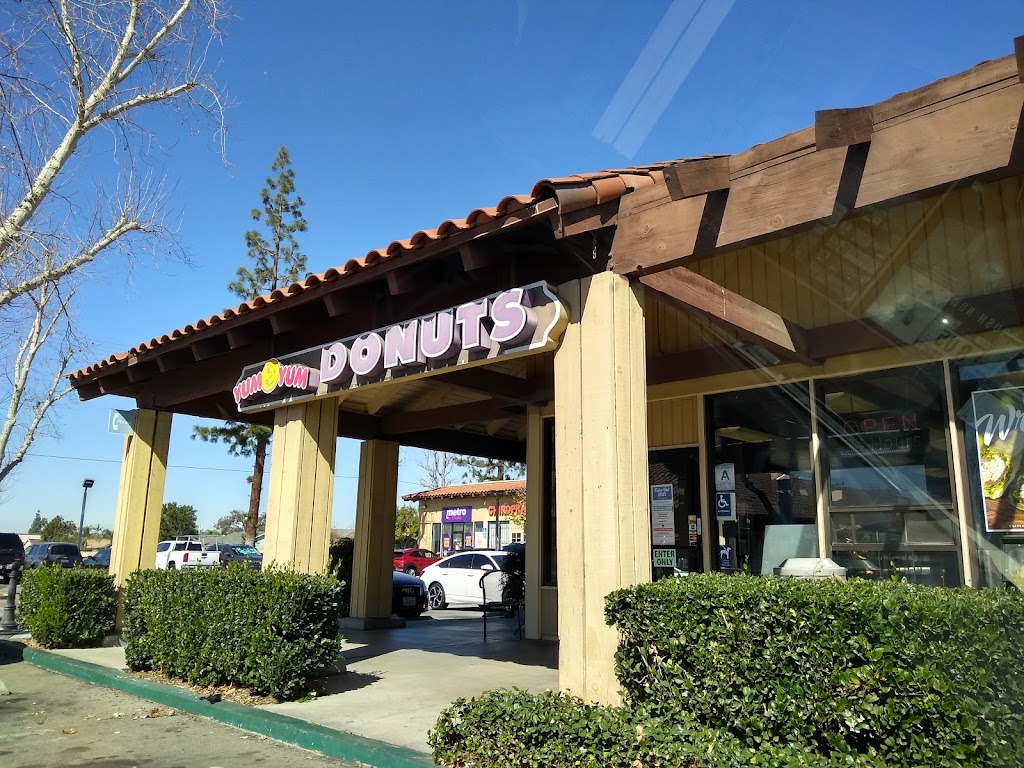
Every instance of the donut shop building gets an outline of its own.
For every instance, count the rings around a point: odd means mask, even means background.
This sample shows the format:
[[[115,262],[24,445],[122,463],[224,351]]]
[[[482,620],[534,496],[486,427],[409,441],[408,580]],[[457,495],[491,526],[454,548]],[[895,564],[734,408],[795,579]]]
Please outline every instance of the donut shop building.
[[[526,637],[559,639],[559,686],[595,701],[615,700],[615,633],[603,621],[603,597],[616,588],[670,575],[715,570],[771,574],[790,557],[826,557],[865,579],[896,576],[932,585],[994,587],[1021,580],[1024,546],[1024,142],[1024,45],[1020,52],[872,105],[823,110],[807,128],[733,155],[709,156],[540,180],[528,195],[512,195],[224,312],[199,320],[71,375],[83,400],[113,393],[135,399],[135,431],[125,439],[112,561],[118,583],[154,560],[173,413],[247,421],[273,427],[264,560],[316,573],[326,566],[337,438],[361,440],[351,614],[368,620],[389,614],[399,445],[526,462]]]

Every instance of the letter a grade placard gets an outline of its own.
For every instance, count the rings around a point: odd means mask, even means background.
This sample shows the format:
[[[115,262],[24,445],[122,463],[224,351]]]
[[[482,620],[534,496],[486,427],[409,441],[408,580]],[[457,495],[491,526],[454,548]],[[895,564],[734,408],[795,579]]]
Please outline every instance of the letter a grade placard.
[[[498,292],[474,301],[245,367],[232,391],[239,412],[246,412],[325,396],[348,389],[431,375],[457,366],[462,367],[552,350],[556,347],[568,323],[567,310],[547,283],[541,282]]]

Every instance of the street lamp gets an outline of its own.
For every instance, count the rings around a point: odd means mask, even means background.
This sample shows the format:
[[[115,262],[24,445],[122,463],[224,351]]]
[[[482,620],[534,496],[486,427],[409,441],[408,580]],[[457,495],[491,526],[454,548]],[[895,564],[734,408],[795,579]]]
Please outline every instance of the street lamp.
[[[83,532],[84,520],[88,490],[94,486],[94,480],[89,478],[83,479],[83,498],[78,535],[78,547],[81,551]]]

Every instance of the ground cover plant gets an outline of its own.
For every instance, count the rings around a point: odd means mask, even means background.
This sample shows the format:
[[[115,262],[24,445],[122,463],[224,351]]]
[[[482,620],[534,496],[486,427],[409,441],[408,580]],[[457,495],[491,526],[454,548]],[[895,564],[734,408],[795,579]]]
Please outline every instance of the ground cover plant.
[[[149,570],[134,573],[126,587],[123,637],[127,664],[132,671],[155,670],[197,685],[231,684],[281,699],[294,699],[308,692],[310,678],[317,669],[336,661],[340,651],[341,586],[336,579],[278,570],[256,570],[241,564],[230,567],[173,571]]]
[[[117,600],[112,577],[100,570],[52,566],[31,569],[23,572],[18,600],[17,616],[19,624],[30,632],[34,641],[45,648],[85,647],[99,645],[107,634],[113,633]]]
[[[606,619],[621,632],[615,670],[625,699],[622,707],[588,707],[577,700],[555,694],[494,693],[475,700],[460,700],[443,713],[430,737],[437,761],[444,765],[651,765],[737,767],[742,765],[871,766],[1018,766],[1024,751],[1024,674],[1019,660],[1024,628],[1024,600],[1018,592],[921,587],[897,582],[838,581],[818,582],[760,577],[709,574],[642,585],[612,593],[606,600]]]

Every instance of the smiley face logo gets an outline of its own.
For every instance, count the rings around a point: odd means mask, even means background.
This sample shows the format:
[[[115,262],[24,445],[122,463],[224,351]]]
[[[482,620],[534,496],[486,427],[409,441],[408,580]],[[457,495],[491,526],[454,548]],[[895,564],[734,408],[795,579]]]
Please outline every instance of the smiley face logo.
[[[273,393],[276,389],[279,383],[280,375],[280,363],[275,359],[271,359],[264,364],[261,375],[261,388],[264,393],[269,394]]]

